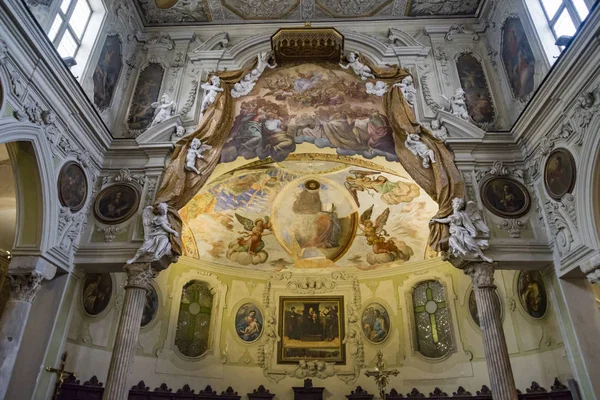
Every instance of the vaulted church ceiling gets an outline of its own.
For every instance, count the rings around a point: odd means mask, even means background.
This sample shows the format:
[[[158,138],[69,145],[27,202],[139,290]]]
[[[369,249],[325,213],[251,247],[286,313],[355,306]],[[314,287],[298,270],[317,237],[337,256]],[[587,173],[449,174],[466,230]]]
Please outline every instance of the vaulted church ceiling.
[[[435,16],[472,16],[476,14],[482,0],[135,0],[146,24],[151,25],[162,24],[217,23],[236,21],[295,20],[309,21],[339,19],[365,18],[369,17],[380,18],[393,18]]]

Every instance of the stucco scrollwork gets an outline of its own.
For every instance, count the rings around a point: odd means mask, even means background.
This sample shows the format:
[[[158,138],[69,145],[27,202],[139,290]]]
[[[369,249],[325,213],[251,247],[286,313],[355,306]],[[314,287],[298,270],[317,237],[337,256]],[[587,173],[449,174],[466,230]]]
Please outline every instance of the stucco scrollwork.
[[[106,226],[102,227],[96,227],[96,231],[104,234],[104,240],[108,243],[113,241],[116,237],[122,230],[123,229],[119,226]]]
[[[131,286],[140,288],[144,289],[148,289],[153,279],[156,275],[157,271],[153,269],[149,263],[134,263],[132,264],[126,264],[124,268],[123,268],[127,275],[127,286]]]
[[[287,287],[292,293],[297,294],[319,294],[326,293],[330,291],[336,287],[336,282],[320,277],[307,277],[288,281]]]
[[[102,186],[106,185],[111,182],[120,183],[134,183],[142,187],[144,186],[147,181],[147,177],[145,175],[133,174],[131,172],[128,168],[122,168],[116,175],[112,176],[105,176],[102,181]]]
[[[522,180],[524,177],[524,171],[520,169],[507,167],[502,161],[495,161],[490,167],[478,169],[476,170],[475,175],[477,182],[481,182],[485,178],[489,176],[512,176],[518,178]]]
[[[448,31],[445,36],[445,41],[453,41],[454,36],[461,35],[471,35],[473,40],[473,41],[477,41],[481,38],[479,34],[473,30],[468,28],[465,24],[453,24]]]
[[[521,238],[521,231],[527,228],[527,225],[523,224],[523,222],[517,219],[503,219],[497,226],[501,229],[509,232],[510,238]]]
[[[420,79],[423,95],[426,104],[435,114],[441,107],[434,99],[429,86],[428,79],[428,75],[421,75]]]
[[[79,243],[80,235],[85,219],[85,214],[80,212],[73,214],[69,208],[70,207],[61,207],[59,211],[58,238],[57,243],[60,250],[69,257],[74,253]]]
[[[566,256],[569,252],[571,248],[571,245],[574,241],[573,229],[568,221],[568,213],[565,207],[562,203],[557,203],[548,199],[545,203],[546,212],[548,219],[548,224],[557,249],[561,257]]]

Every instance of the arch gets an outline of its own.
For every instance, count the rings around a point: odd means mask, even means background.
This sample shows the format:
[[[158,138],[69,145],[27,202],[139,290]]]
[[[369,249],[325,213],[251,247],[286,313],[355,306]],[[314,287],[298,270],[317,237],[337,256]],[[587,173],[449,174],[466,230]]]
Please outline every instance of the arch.
[[[15,173],[15,179],[17,202],[17,224],[15,234],[14,254],[41,254],[52,247],[55,236],[55,228],[58,224],[58,197],[54,164],[49,144],[41,127],[12,120],[6,123],[0,124],[0,143],[6,143]]]

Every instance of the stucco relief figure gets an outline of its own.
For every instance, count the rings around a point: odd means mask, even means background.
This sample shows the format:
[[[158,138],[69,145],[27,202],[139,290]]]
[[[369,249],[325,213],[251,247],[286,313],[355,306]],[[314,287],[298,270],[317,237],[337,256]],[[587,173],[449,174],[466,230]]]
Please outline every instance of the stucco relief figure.
[[[407,135],[405,142],[405,147],[413,153],[413,154],[422,158],[422,164],[423,168],[429,168],[431,163],[436,163],[435,156],[434,152],[424,143],[421,140],[420,135],[412,133]]]
[[[220,83],[220,79],[217,75],[211,76],[210,82],[207,82],[201,85],[201,88],[205,90],[206,92],[201,105],[200,113],[203,114],[207,109],[211,105],[215,103],[217,96],[219,92],[223,92],[224,89],[220,87],[221,81]]]
[[[133,258],[127,261],[127,264],[132,264],[136,262],[141,258],[150,262],[159,260],[164,256],[172,256],[170,240],[170,235],[177,237],[179,236],[178,232],[174,230],[168,222],[167,213],[168,207],[166,203],[161,203],[156,206],[158,214],[154,213],[153,206],[147,206],[144,210],[142,215],[144,230],[144,242],[138,250]]]
[[[361,214],[358,227],[366,238],[367,242],[372,248],[373,253],[367,254],[367,261],[372,265],[395,261],[400,259],[406,261],[413,255],[413,250],[400,240],[397,244],[384,228],[390,215],[390,210],[388,206],[374,221],[372,220],[374,205],[373,205]]]
[[[442,125],[442,124],[439,120],[435,119],[430,122],[430,123],[428,127],[430,128],[432,134],[435,138],[440,140],[444,142],[446,142],[446,141],[448,137],[448,133],[446,127]]]
[[[258,76],[262,75],[262,74],[266,68],[273,69],[277,67],[277,63],[271,64],[269,64],[269,59],[271,55],[271,53],[267,51],[263,51],[258,54],[258,62],[257,66],[255,70],[258,72]]]
[[[449,224],[450,237],[449,242],[451,256],[469,259],[479,259],[490,263],[494,261],[490,258],[485,256],[483,251],[489,247],[488,240],[482,239],[477,239],[478,233],[488,236],[489,230],[476,206],[475,202],[471,201],[465,204],[464,198],[453,198],[452,204],[454,213],[445,218],[433,218],[430,223],[438,222],[444,224]]]
[[[416,101],[417,91],[414,85],[413,77],[409,75],[405,77],[402,81],[393,85],[393,87],[400,87],[401,90],[406,100],[412,108],[414,106]]]
[[[346,66],[339,62],[339,66],[343,69],[351,68],[363,80],[370,78],[375,78],[374,74],[373,74],[371,69],[360,61],[358,54],[354,53],[355,52],[351,52],[345,57],[348,63]]]
[[[244,76],[244,78],[239,82],[235,83],[233,89],[231,90],[231,94],[233,98],[238,98],[246,95],[250,93],[256,84],[255,81],[257,79],[253,79],[253,73],[251,72]],[[255,74],[257,74],[257,70],[254,70]]]
[[[266,262],[268,258],[268,253],[264,250],[265,244],[262,237],[272,233],[264,231],[271,230],[271,223],[269,217],[259,218],[253,221],[236,213],[235,214],[236,218],[243,226],[245,230],[237,232],[241,235],[236,240],[231,242],[227,251],[227,258],[232,261],[245,265],[253,264],[254,265]]]
[[[410,202],[420,195],[420,190],[418,185],[411,183],[399,182],[393,182],[381,174],[375,178],[370,176],[378,175],[378,172],[359,170],[351,170],[349,171],[353,176],[347,176],[344,184],[356,202],[357,206],[361,206],[357,195],[359,191],[365,191],[371,194],[373,191],[381,195],[381,200],[389,205],[397,205],[404,202]]]
[[[161,98],[160,102],[155,102],[150,105],[155,109],[154,119],[151,124],[152,127],[164,121],[173,115],[176,105],[174,101],[170,99],[166,92]]]
[[[469,116],[468,111],[466,105],[465,93],[462,88],[458,88],[450,99],[443,95],[441,95],[443,105],[446,110],[451,112],[455,116],[456,116],[465,120],[469,120]]]
[[[198,138],[192,140],[190,147],[187,152],[185,170],[193,172],[200,175],[201,173],[196,166],[196,159],[204,160],[204,156],[202,154],[204,151],[212,149],[212,146],[207,145],[203,144]]]
[[[386,93],[389,87],[388,86],[385,82],[381,81],[378,81],[374,84],[368,81],[365,85],[367,94],[372,94],[381,97]]]

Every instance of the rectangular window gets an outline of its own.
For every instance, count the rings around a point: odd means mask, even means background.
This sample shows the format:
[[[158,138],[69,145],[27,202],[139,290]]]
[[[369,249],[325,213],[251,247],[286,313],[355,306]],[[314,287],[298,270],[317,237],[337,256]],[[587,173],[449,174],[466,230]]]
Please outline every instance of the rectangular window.
[[[92,14],[92,10],[88,0],[63,0],[52,25],[48,33],[48,36],[58,51],[61,57],[75,57],[79,49]]]
[[[556,40],[562,36],[573,36],[576,32],[578,28],[589,13],[585,0],[540,0],[550,27]],[[565,47],[561,46],[561,50]]]

